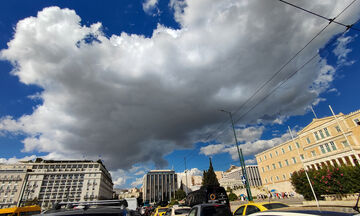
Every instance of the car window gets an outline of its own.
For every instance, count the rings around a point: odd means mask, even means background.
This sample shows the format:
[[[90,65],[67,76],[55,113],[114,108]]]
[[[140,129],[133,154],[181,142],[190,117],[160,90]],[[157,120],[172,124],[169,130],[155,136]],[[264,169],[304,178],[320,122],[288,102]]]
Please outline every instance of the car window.
[[[246,215],[252,214],[253,213],[260,212],[260,209],[253,205],[248,205],[246,209]]]
[[[280,203],[270,203],[268,204],[264,204],[263,206],[268,209],[270,210],[271,209],[275,209],[280,208],[289,207],[288,205]]]
[[[168,211],[166,210],[168,209],[158,209],[158,211],[159,213],[164,212]]]
[[[234,215],[243,215],[243,212],[245,208],[245,204],[244,206],[242,206],[235,211]]]
[[[190,212],[188,216],[196,216],[197,214],[197,209],[195,208],[193,208]]]
[[[183,208],[185,209],[176,209],[175,211],[175,215],[184,214],[185,214],[189,213],[190,209]]]
[[[208,206],[204,207],[202,211],[201,212],[201,216],[231,216],[232,214],[227,206],[223,205],[216,205],[212,206]]]

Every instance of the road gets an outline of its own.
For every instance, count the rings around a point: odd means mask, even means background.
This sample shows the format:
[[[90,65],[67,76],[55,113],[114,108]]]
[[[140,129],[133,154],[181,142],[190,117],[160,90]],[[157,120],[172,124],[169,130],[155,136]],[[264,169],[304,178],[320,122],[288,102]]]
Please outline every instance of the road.
[[[270,202],[281,202],[286,204],[290,206],[301,206],[304,199],[302,198],[290,198],[288,199],[271,199]],[[240,205],[245,204],[248,202],[246,201],[232,201],[231,203],[230,201],[231,210],[232,212],[236,210]],[[254,202],[266,202],[270,200],[268,199],[266,200],[254,200]]]

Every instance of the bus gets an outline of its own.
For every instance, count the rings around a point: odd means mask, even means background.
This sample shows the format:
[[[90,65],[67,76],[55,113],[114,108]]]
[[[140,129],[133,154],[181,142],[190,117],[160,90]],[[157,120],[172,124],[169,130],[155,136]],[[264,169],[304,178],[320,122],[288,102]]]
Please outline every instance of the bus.
[[[20,216],[29,215],[40,214],[41,212],[41,207],[37,205],[34,205],[30,206],[19,207],[15,207],[0,209],[0,216]]]
[[[186,205],[191,207],[198,204],[207,203],[219,203],[224,204],[230,207],[230,203],[228,197],[224,188],[220,186],[210,185],[206,186],[203,186],[198,190],[191,192],[186,196],[185,203]]]

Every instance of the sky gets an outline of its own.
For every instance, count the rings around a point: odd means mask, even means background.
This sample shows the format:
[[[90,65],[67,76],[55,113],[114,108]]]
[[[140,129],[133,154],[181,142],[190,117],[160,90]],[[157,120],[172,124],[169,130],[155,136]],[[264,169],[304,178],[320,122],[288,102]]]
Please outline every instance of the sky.
[[[344,27],[320,18],[275,0],[225,0],[221,1],[205,0],[146,0],[142,1],[124,0],[120,1],[110,0],[105,1],[35,0],[31,1],[5,0],[0,2],[0,162],[9,163],[41,157],[47,159],[102,159],[112,175],[116,188],[140,187],[143,175],[150,169],[173,169],[177,172],[183,172],[185,167],[195,174],[201,174],[208,166],[211,157],[215,170],[224,171],[232,165],[239,165],[230,118],[221,109],[232,112],[239,144],[244,153],[246,164],[255,164],[254,155],[289,139],[288,126],[296,132],[311,122],[314,117],[310,109],[311,105],[319,118],[331,115],[329,104],[336,113],[348,113],[360,109],[360,103],[356,93],[360,91],[359,52],[359,31],[352,29],[345,31]],[[320,0],[310,1],[288,0],[297,5],[347,25],[355,23],[354,28],[359,28],[360,2],[349,0]]]

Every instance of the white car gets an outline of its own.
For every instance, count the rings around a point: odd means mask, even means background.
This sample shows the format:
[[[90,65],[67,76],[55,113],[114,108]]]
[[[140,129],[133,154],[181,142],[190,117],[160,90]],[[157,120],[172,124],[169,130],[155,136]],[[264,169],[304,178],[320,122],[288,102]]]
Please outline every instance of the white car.
[[[352,208],[338,207],[290,207],[287,207],[283,208],[259,212],[250,215],[255,216],[322,216],[326,215],[337,216],[345,216],[356,215],[360,215],[359,213],[355,212]]]
[[[187,216],[191,208],[186,206],[179,206],[175,205],[173,206],[166,211],[165,216]]]

